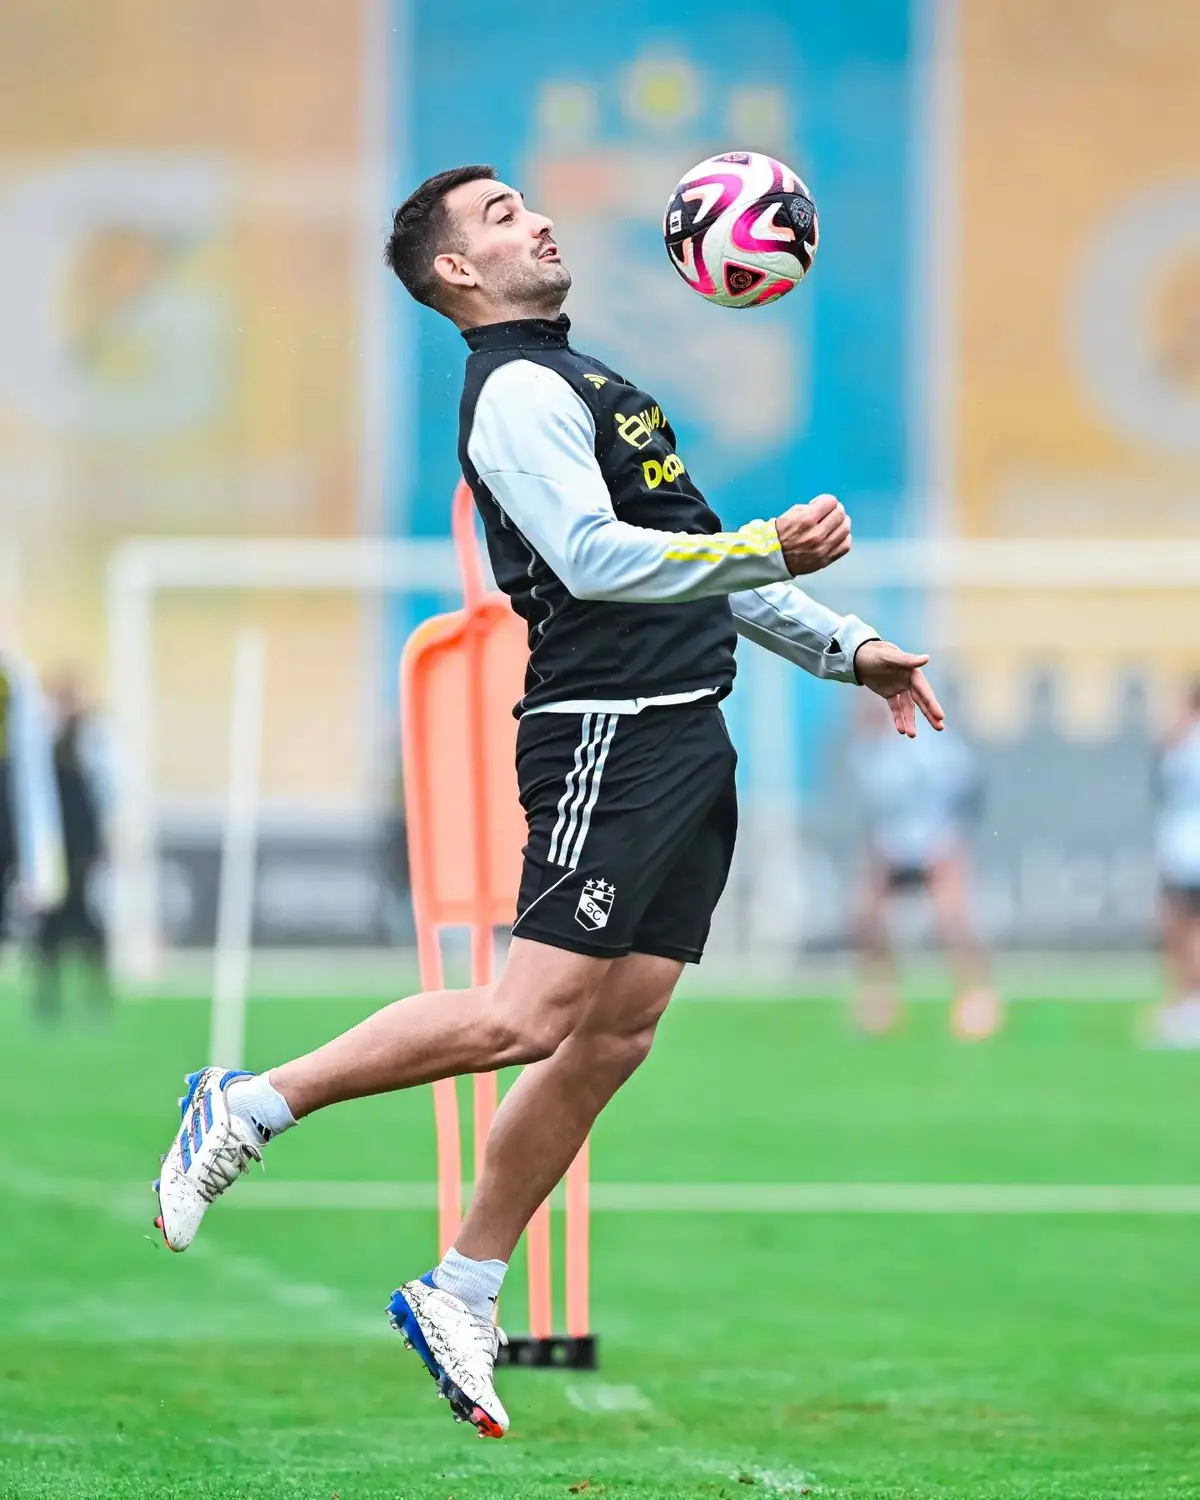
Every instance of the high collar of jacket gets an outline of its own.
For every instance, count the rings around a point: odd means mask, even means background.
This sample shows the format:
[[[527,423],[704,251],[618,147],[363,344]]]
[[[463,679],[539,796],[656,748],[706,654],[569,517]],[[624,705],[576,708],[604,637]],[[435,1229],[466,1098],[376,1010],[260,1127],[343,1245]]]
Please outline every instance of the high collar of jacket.
[[[475,352],[521,347],[567,348],[571,321],[564,313],[556,319],[529,318],[482,325],[460,330],[470,349]]]

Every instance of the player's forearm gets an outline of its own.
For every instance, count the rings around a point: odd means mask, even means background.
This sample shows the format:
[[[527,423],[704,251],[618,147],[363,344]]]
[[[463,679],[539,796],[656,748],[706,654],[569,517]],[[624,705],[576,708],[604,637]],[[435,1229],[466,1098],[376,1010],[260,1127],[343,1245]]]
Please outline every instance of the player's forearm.
[[[777,534],[771,521],[755,521],[737,531],[711,534],[670,533],[632,526],[615,520],[598,518],[593,524],[578,527],[562,560],[564,583],[577,598],[628,603],[679,603],[706,597],[726,595],[788,577]]]
[[[709,534],[678,533],[635,526],[617,519],[599,477],[583,470],[564,479],[544,474],[490,472],[482,476],[509,518],[576,598],[609,602],[670,604],[725,594],[788,578],[788,571],[773,521],[754,521],[738,531]]]
[[[793,584],[783,582],[732,594],[730,601],[739,635],[787,659],[817,677],[852,683],[857,681],[854,669],[854,654],[867,640],[878,639],[878,632],[853,615],[841,616],[817,602]]]

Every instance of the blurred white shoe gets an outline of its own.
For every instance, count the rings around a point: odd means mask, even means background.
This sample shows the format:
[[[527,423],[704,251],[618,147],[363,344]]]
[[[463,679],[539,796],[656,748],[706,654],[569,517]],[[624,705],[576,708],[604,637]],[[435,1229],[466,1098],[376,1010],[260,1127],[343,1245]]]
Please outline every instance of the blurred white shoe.
[[[1152,1030],[1152,1043],[1159,1047],[1175,1050],[1187,1050],[1200,1048],[1200,995],[1192,994],[1175,1003],[1162,1005],[1155,1014]]]

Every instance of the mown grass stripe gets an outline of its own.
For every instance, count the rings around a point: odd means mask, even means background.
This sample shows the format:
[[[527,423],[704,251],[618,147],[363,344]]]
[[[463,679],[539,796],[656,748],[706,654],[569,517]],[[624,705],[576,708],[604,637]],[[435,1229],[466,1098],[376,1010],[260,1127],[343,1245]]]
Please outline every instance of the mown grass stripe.
[[[687,1214],[807,1214],[1200,1215],[1200,1184],[798,1183],[595,1183],[591,1191],[592,1211],[604,1213]],[[437,1204],[434,1182],[341,1181],[261,1179],[238,1184],[224,1199],[221,1208],[248,1211],[348,1211],[379,1212],[433,1210]],[[146,1199],[144,1186],[51,1178],[31,1182],[28,1176],[22,1185],[24,1194],[49,1197],[82,1207],[120,1207]]]

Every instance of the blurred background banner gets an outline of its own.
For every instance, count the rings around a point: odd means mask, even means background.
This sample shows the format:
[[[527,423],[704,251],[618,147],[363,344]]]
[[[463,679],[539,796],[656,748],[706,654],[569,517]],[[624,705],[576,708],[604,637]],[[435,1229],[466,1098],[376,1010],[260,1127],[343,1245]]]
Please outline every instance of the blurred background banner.
[[[14,0],[0,24],[0,516],[11,561],[8,614],[40,664],[73,663],[99,692],[106,677],[105,566],[112,546],[129,534],[338,537],[358,532],[364,503],[360,478],[361,127],[362,23],[357,7],[321,0],[302,6],[191,7],[125,0],[120,5]],[[197,619],[181,610],[164,628],[157,772],[164,790],[190,796],[218,789],[229,641],[235,600]],[[348,776],[360,723],[358,605],[341,598],[302,618],[283,601],[274,606],[297,651],[306,647],[306,680],[348,735],[311,746],[309,768],[286,768],[278,740],[268,752],[299,790],[311,791]],[[289,720],[288,696],[280,694],[272,712]]]
[[[965,536],[1196,539],[1200,532],[1200,93],[1200,10],[1168,0],[1115,0],[1047,5],[1035,0],[974,0],[961,6],[960,308],[952,380],[954,420],[946,425],[953,498],[945,524]],[[990,613],[985,600],[963,600],[950,625],[963,644],[977,639],[998,679],[995,702],[1009,705],[1013,674],[1033,655],[1074,649],[1063,697],[1064,713],[1083,725],[1113,706],[1113,669],[1137,669],[1162,701],[1194,663],[1200,608],[1195,592],[1040,600],[1008,629],[1008,644],[980,639]],[[1146,652],[1146,621],[1152,617],[1154,649]]]
[[[1200,514],[1200,90],[1200,8],[1170,0],[972,0],[962,5],[961,314],[956,502],[952,522],[968,535],[1196,536]]]
[[[910,65],[917,35],[907,4],[887,0],[802,13],[785,0],[756,0],[738,9],[736,27],[722,4],[670,0],[635,18],[618,9],[563,7],[552,18],[530,0],[499,7],[471,0],[463,8],[415,7],[409,29],[394,31],[410,84],[404,116],[409,150],[397,159],[396,199],[431,172],[463,161],[488,161],[551,217],[576,283],[567,307],[577,341],[660,397],[692,470],[727,524],[735,525],[826,489],[844,498],[862,535],[889,535],[914,524],[905,416],[912,359],[905,313],[914,215]],[[820,272],[800,295],[747,318],[702,305],[667,268],[661,221],[669,190],[695,161],[733,147],[768,150],[793,165],[813,190],[821,212]],[[395,528],[443,535],[448,497],[456,478],[457,405],[464,351],[456,332],[437,317],[417,317],[416,462],[410,490],[391,511]]]
[[[905,305],[913,212],[909,67],[914,41],[908,5],[891,0],[801,13],[785,0],[759,0],[740,7],[734,28],[723,5],[669,0],[635,23],[620,10],[565,8],[548,25],[544,9],[526,0],[500,8],[472,0],[461,9],[416,8],[411,103],[411,153],[395,196],[432,171],[463,161],[490,161],[554,222],[576,282],[568,307],[577,340],[661,396],[693,468],[727,523],[737,525],[783,502],[827,488],[843,496],[864,534],[892,534],[907,521]],[[673,184],[699,159],[731,147],[769,150],[797,168],[822,210],[820,273],[800,296],[745,319],[699,304],[667,269],[661,236],[663,209]],[[454,484],[461,341],[443,321],[424,317],[419,322],[418,481],[410,513],[413,530],[444,532],[446,497]]]

